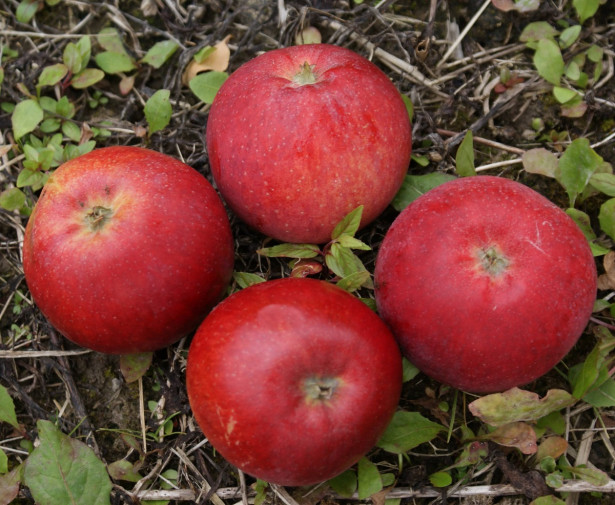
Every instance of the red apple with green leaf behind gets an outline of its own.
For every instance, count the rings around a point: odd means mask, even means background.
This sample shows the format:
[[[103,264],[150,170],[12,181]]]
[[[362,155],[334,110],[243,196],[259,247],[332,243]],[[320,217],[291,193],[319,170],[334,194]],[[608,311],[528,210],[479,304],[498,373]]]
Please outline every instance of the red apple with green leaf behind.
[[[528,383],[543,375],[565,356],[581,335],[591,314],[597,288],[596,267],[588,242],[574,221],[559,208],[537,192],[517,182],[493,176],[475,176],[447,182],[422,195],[401,212],[387,232],[377,257],[375,271],[376,299],[380,314],[393,331],[406,357],[427,375],[462,390],[483,393],[501,391]]]
[[[408,168],[411,150],[411,128],[408,113],[400,93],[377,66],[353,51],[328,44],[310,44],[274,50],[263,54],[244,64],[229,77],[216,95],[210,111],[206,132],[206,140],[212,173],[222,196],[241,219],[264,234],[286,242],[319,243],[328,241],[336,224],[354,208],[364,204],[362,227],[373,220],[388,206],[400,187]]]
[[[64,163],[52,175],[45,186],[26,227],[23,250],[23,265],[27,283],[35,302],[52,325],[73,342],[96,351],[123,354],[151,351],[167,346],[195,328],[214,304],[220,299],[231,277],[234,257],[233,242],[228,217],[221,200],[209,182],[193,168],[173,158],[148,149],[133,147],[109,147],[95,150]]]
[[[285,278],[253,285],[232,295],[215,307],[198,329],[189,349],[187,371],[187,390],[193,414],[208,440],[225,459],[252,476],[281,485],[309,485],[332,478],[357,462],[379,439],[392,417],[399,399],[402,377],[400,352],[392,335],[380,318],[357,298],[332,284],[309,278]]]

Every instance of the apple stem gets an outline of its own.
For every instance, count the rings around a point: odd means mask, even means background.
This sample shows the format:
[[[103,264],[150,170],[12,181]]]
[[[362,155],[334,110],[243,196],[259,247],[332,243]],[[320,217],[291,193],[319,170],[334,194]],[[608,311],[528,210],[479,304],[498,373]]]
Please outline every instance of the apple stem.
[[[317,82],[317,78],[315,74],[314,69],[315,65],[310,65],[306,60],[301,66],[299,72],[293,76],[293,82],[299,85],[313,84]]]
[[[85,218],[88,225],[91,231],[99,231],[103,229],[106,224],[110,219],[113,213],[112,209],[106,207],[100,206],[95,206],[86,214]]]
[[[509,265],[509,261],[498,249],[493,246],[487,247],[489,248],[479,250],[478,255],[479,259],[484,270],[489,274],[494,277],[498,276],[506,270]]]

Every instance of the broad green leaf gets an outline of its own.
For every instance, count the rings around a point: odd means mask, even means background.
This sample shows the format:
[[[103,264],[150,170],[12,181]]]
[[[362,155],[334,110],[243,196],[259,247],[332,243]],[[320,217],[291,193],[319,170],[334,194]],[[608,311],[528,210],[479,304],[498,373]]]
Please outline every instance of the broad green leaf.
[[[56,108],[55,112],[62,117],[67,119],[71,119],[75,114],[75,106],[70,102],[66,96],[64,96],[59,100],[58,100],[56,104]]]
[[[144,63],[148,64],[157,69],[161,67],[175,52],[180,47],[177,43],[171,40],[158,42],[148,50],[146,54],[141,61]]]
[[[27,187],[31,187],[36,190],[44,184],[45,174],[37,170],[31,170],[27,168],[23,168],[19,174],[16,183],[17,188]]]
[[[371,276],[369,272],[365,270],[348,275],[340,280],[335,284],[342,289],[349,292],[353,292],[357,290],[367,283],[371,281]]]
[[[553,94],[557,101],[561,104],[565,104],[576,98],[580,97],[579,93],[575,90],[558,86],[553,87]]]
[[[62,63],[51,65],[44,68],[39,77],[38,82],[38,87],[47,86],[53,86],[59,82],[67,75],[68,71],[68,67]]]
[[[564,212],[572,218],[582,231],[587,239],[590,241],[595,239],[596,235],[592,228],[589,215],[582,211],[574,208],[569,208]]]
[[[312,258],[316,257],[320,254],[320,250],[318,246],[313,244],[302,244],[285,243],[257,250],[257,254],[269,257],[284,257],[300,259],[301,258]]]
[[[417,412],[397,411],[394,415],[392,420],[377,444],[381,448],[389,452],[398,454],[402,454],[424,443],[431,441],[440,433],[447,429],[440,424],[431,421]]]
[[[600,224],[600,229],[612,238],[615,239],[615,198],[611,198],[603,203],[600,208],[598,219]]]
[[[567,467],[566,470],[572,473],[575,477],[579,478],[592,485],[597,486],[605,486],[610,480],[609,476],[601,470],[597,469],[589,468],[585,466],[576,466],[574,467]]]
[[[353,236],[346,234],[342,234],[336,239],[340,245],[351,249],[364,250],[371,250],[371,247]]]
[[[398,211],[402,210],[419,197],[435,187],[449,181],[457,178],[449,174],[435,172],[423,175],[406,175],[400,189],[392,201],[392,206]]]
[[[111,483],[105,466],[88,446],[63,434],[49,421],[41,420],[37,422],[40,444],[30,455],[25,463],[24,480],[36,502],[40,505],[110,505]]]
[[[536,43],[540,40],[545,39],[553,39],[559,32],[546,21],[537,21],[539,22],[528,23],[523,30],[519,38],[520,42],[531,43]]]
[[[4,386],[0,385],[0,422],[5,422],[17,429],[21,429],[18,422],[16,417],[15,408],[13,400]]]
[[[596,331],[598,335],[598,341],[583,363],[573,366],[568,373],[568,379],[573,388],[572,395],[578,399],[582,399],[592,389],[599,386],[608,379],[608,371],[605,366],[605,361],[608,355],[615,347],[615,339],[607,329],[603,327],[599,327]]]
[[[459,176],[463,177],[476,175],[474,159],[473,133],[469,129],[459,146],[456,155],[456,166],[455,171]]]
[[[446,487],[452,484],[453,480],[449,472],[443,471],[439,471],[434,473],[429,476],[429,480],[434,487],[439,488]]]
[[[553,495],[547,495],[535,499],[528,505],[566,505],[566,502],[560,499]]]
[[[18,21],[26,24],[30,22],[37,12],[41,4],[40,0],[22,0],[18,6],[15,14]]]
[[[137,68],[131,57],[125,53],[119,53],[108,51],[107,51],[96,54],[95,59],[96,64],[107,74],[113,74],[129,72]]]
[[[22,208],[26,202],[26,196],[20,189],[16,188],[9,188],[0,193],[0,207],[4,209],[9,211],[13,211]],[[0,405],[0,412],[2,409]]]
[[[96,38],[98,42],[102,48],[109,52],[121,54],[127,54],[123,44],[122,39],[117,29],[112,27],[108,27],[101,30]]]
[[[383,486],[381,477],[377,466],[364,457],[359,460],[357,472],[358,476],[358,496],[360,500],[364,500],[376,493],[382,490]]]
[[[363,210],[364,206],[360,205],[347,214],[336,226],[332,232],[331,235],[332,240],[337,239],[343,234],[354,236],[359,228],[361,220]]]
[[[615,175],[611,173],[594,173],[590,178],[589,182],[594,188],[610,197],[615,197]]]
[[[145,116],[149,126],[149,135],[150,135],[165,128],[169,124],[172,113],[172,107],[169,100],[170,94],[170,90],[160,89],[153,94],[147,101],[144,108]]]
[[[556,176],[558,167],[558,160],[555,154],[544,148],[537,148],[526,151],[522,156],[522,162],[524,170],[529,173],[538,174],[553,178]]]
[[[357,478],[356,473],[352,470],[348,470],[329,480],[328,483],[333,490],[338,494],[343,497],[350,498],[354,493],[357,489]]]
[[[134,464],[127,460],[123,459],[114,462],[108,465],[108,472],[112,479],[116,480],[120,480],[130,482],[138,482],[142,477],[140,473],[134,468]]]
[[[4,475],[0,476],[0,505],[8,505],[15,502],[13,501],[18,497],[19,492],[23,463],[14,468],[9,472]]]
[[[573,81],[578,81],[581,77],[582,73],[581,72],[581,68],[576,61],[570,61],[565,69],[565,76],[569,79]]]
[[[43,110],[37,102],[31,99],[27,99],[20,102],[16,105],[11,117],[13,133],[16,140],[33,131],[43,119],[44,115]]]
[[[595,45],[591,45],[587,50],[586,53],[589,60],[595,63],[597,63],[601,62],[604,54],[604,49],[599,46]]]
[[[410,362],[407,358],[403,357],[402,359],[403,371],[403,382],[408,382],[418,375],[421,371],[417,367]]]
[[[78,125],[70,121],[64,121],[62,124],[62,133],[71,140],[76,143],[80,142],[81,136],[81,130]]]
[[[600,4],[600,0],[574,0],[572,2],[581,23],[582,24],[596,13]]]
[[[545,416],[554,411],[560,410],[575,403],[576,399],[565,390],[557,389],[550,389],[542,399],[536,393],[520,389],[516,387],[502,393],[489,394],[471,402],[468,407],[472,414],[491,426],[500,426],[519,421],[534,421]]]
[[[537,450],[536,434],[531,425],[524,422],[513,422],[513,423],[502,425],[498,427],[493,431],[480,437],[482,440],[490,440],[500,445],[518,448],[524,454],[534,454]]]
[[[73,88],[78,89],[83,89],[88,87],[102,80],[105,75],[103,71],[99,69],[87,68],[72,78],[70,83]]]
[[[233,272],[233,279],[240,288],[243,289],[252,285],[267,281],[261,276],[253,273],[247,272]]]
[[[189,87],[198,99],[208,104],[212,104],[218,91],[228,77],[228,73],[224,72],[211,71],[209,72],[200,73],[189,81]]]
[[[597,388],[590,391],[583,396],[583,400],[594,407],[599,408],[610,408],[615,407],[615,380],[609,378],[601,384]]]
[[[548,474],[545,478],[545,483],[550,487],[556,489],[560,487],[564,484],[564,478],[561,472],[557,471]],[[560,503],[556,501],[555,503]],[[561,502],[565,504],[565,502]]]
[[[570,202],[572,208],[578,196],[584,191],[592,176],[600,167],[604,161],[591,147],[587,138],[577,138],[570,143],[560,158],[558,180],[566,190],[569,196]]]
[[[120,370],[126,382],[127,383],[131,383],[136,381],[146,373],[152,363],[153,353],[151,352],[142,352],[144,353],[139,353],[123,355],[120,356]]]
[[[573,25],[563,30],[559,37],[559,44],[562,49],[565,49],[571,46],[578,38],[582,29],[581,25]]]
[[[533,60],[534,64],[538,71],[539,75],[552,84],[559,85],[561,78],[564,73],[565,64],[559,47],[552,39],[542,39],[538,41]]]

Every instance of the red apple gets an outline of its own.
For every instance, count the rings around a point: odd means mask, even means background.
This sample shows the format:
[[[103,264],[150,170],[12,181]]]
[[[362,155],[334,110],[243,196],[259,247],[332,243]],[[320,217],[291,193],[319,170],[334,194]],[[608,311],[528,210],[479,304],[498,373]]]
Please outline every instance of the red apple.
[[[315,279],[285,278],[254,285],[232,295],[213,309],[197,331],[188,353],[187,388],[192,411],[203,432],[216,450],[231,463],[252,476],[280,485],[308,485],[332,478],[354,464],[376,443],[391,419],[399,399],[401,384],[401,355],[389,330],[376,314],[355,297],[335,286]]]
[[[541,195],[520,183],[493,176],[476,176],[448,182],[426,193],[403,210],[387,233],[377,257],[375,271],[376,299],[380,314],[389,325],[409,360],[429,376],[460,389],[480,393],[501,391],[530,382],[549,371],[574,345],[588,322],[596,295],[596,268],[588,242],[578,227],[563,211]]]
[[[44,188],[27,225],[23,249],[23,265],[27,283],[35,302],[51,324],[70,340],[84,347],[107,353],[133,353],[155,350],[170,344],[195,328],[223,294],[232,273],[234,253],[230,225],[221,200],[209,182],[193,168],[171,157],[146,149],[134,147],[109,147],[96,150],[64,163],[53,173]]]
[[[237,69],[222,86],[212,105],[207,124],[206,141],[213,176],[223,197],[238,216],[254,228],[267,235],[286,242],[322,243],[328,241],[336,224],[354,208],[364,204],[362,226],[374,220],[388,205],[400,187],[409,164],[411,149],[411,129],[407,111],[399,92],[378,67],[353,51],[327,44],[310,44],[274,50],[257,57]]]

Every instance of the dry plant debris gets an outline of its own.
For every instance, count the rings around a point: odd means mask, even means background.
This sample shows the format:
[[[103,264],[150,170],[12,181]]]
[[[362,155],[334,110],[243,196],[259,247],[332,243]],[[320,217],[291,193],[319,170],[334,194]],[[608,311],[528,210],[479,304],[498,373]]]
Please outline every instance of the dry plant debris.
[[[87,453],[79,462],[101,480],[102,496],[71,497],[75,503],[282,503],[287,505],[371,501],[376,504],[559,504],[615,503],[615,406],[613,380],[613,242],[615,235],[613,164],[615,160],[615,10],[610,0],[468,0],[460,1],[246,0],[86,2],[79,0],[0,0],[0,385],[0,503],[31,504],[38,475],[25,476],[32,486],[19,485],[18,464],[31,458],[52,473],[55,458]],[[211,180],[203,137],[210,102],[229,71],[264,51],[292,44],[309,36],[350,48],[378,64],[413,106],[413,158],[404,194],[373,224],[356,236],[371,249],[357,252],[361,263],[372,273],[375,254],[390,223],[407,202],[447,176],[485,173],[513,178],[533,187],[570,213],[591,240],[602,276],[594,318],[577,346],[553,372],[525,388],[520,400],[544,415],[525,414],[494,430],[478,412],[490,403],[437,384],[408,366],[401,408],[433,435],[407,444],[398,455],[379,448],[370,453],[354,480],[308,489],[286,489],[257,482],[228,465],[210,447],[192,418],[183,385],[189,337],[165,350],[130,361],[77,348],[54,331],[33,304],[22,276],[21,247],[27,216],[50,172],[64,159],[107,145],[142,145],[184,160]],[[290,275],[293,266],[325,279],[329,270],[306,259],[290,264],[283,254],[257,254],[274,244],[233,218],[236,241],[235,289],[258,280]],[[372,292],[362,283],[354,287],[367,299]],[[568,370],[582,370],[571,383]],[[110,495],[106,486],[107,473],[113,478]],[[536,450],[520,451],[526,444],[538,445]]]

